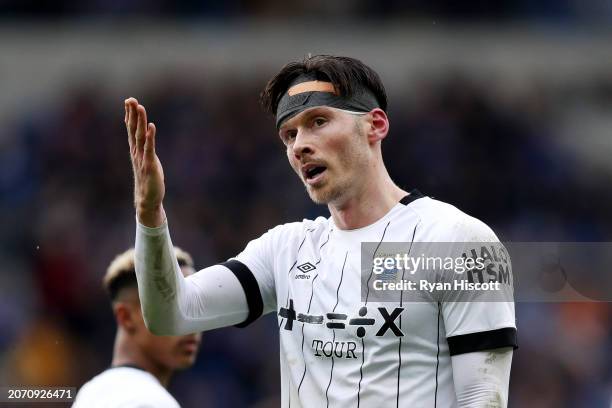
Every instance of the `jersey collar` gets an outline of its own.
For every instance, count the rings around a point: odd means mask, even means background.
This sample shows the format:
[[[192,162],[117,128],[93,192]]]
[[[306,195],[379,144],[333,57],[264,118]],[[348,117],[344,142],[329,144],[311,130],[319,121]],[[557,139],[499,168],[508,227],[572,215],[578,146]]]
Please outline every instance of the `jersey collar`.
[[[409,194],[403,197],[400,201],[400,203],[407,206],[408,205],[414,201],[415,201],[421,198],[426,197],[417,189],[412,189],[409,193]]]

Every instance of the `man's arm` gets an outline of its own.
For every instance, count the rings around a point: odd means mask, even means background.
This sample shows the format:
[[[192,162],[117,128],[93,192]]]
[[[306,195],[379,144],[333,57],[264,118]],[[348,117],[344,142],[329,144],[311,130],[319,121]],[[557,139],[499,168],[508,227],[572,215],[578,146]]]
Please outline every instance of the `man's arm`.
[[[494,281],[499,282],[500,290],[492,291],[463,290],[447,291],[442,298],[441,308],[452,365],[454,383],[458,406],[464,408],[497,407],[502,408],[507,406],[509,380],[513,351],[517,346],[517,335],[514,305],[512,297],[512,268],[510,258],[499,255],[486,257],[483,276],[470,272],[474,281],[488,282],[491,278],[487,271],[506,271],[506,278],[495,277]],[[488,250],[500,255],[505,250],[492,230],[482,222],[472,217],[461,217],[446,230],[447,235],[440,241],[457,243],[450,249],[451,257],[460,258],[473,253],[484,258]],[[470,278],[467,273],[461,274],[452,271],[444,276],[453,281]]]
[[[149,228],[139,223],[137,226],[135,252],[135,268],[144,320],[149,330],[156,335],[179,335],[239,324],[246,320],[250,311],[242,284],[231,270],[222,265],[213,265],[185,278],[181,272],[173,251],[167,223],[157,228]]]
[[[129,98],[125,103],[125,120],[135,181],[134,200],[137,216],[135,266],[141,303],[146,324],[153,333],[163,335],[178,335],[241,323],[249,316],[249,309],[242,284],[234,273],[227,266],[215,265],[186,278],[181,273],[173,251],[162,202],[165,192],[164,178],[161,163],[155,151],[155,140],[156,130],[153,123],[147,123],[146,109],[133,98]]]
[[[451,357],[455,390],[459,408],[506,408],[508,401],[508,390],[513,349],[511,347],[455,355]]]

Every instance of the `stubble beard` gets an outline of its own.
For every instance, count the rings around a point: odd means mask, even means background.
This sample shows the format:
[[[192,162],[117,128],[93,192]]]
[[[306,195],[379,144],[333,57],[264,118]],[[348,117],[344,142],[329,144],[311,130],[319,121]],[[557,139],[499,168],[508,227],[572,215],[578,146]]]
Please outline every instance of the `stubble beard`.
[[[343,186],[331,186],[327,185],[320,187],[310,187],[306,185],[306,189],[308,194],[312,201],[316,204],[322,205],[326,205],[338,201],[346,192],[346,188]]]

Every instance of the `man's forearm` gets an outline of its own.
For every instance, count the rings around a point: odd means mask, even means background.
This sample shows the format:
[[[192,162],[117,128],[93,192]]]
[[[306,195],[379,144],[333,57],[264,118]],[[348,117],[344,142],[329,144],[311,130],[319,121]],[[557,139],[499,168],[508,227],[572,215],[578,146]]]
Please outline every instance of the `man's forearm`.
[[[213,265],[185,278],[180,270],[173,249],[166,221],[159,228],[149,228],[141,224],[137,224],[136,239],[135,264],[139,295],[145,323],[151,332],[158,335],[180,335],[243,323],[249,312],[243,288],[234,274],[223,265]]]
[[[135,269],[138,282],[138,287],[144,319],[147,326],[152,333],[162,335],[175,334],[179,310],[178,298],[177,294],[184,279],[174,255],[172,245],[164,219],[161,224],[155,229],[142,224],[137,224],[135,251]],[[141,218],[139,213],[139,221],[151,225],[150,220]]]

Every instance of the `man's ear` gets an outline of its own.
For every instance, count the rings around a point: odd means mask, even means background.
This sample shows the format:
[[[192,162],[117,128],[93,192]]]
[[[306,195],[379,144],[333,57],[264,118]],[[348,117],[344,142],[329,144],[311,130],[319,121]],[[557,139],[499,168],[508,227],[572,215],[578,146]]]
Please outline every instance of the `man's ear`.
[[[113,308],[117,324],[117,325],[130,334],[134,333],[136,329],[136,324],[134,318],[134,312],[131,306],[125,302],[117,302],[113,304]]]
[[[368,124],[366,128],[369,143],[372,144],[383,140],[387,136],[389,129],[389,122],[388,118],[386,114],[383,110],[379,108],[375,108],[366,116],[368,116],[367,120]]]

